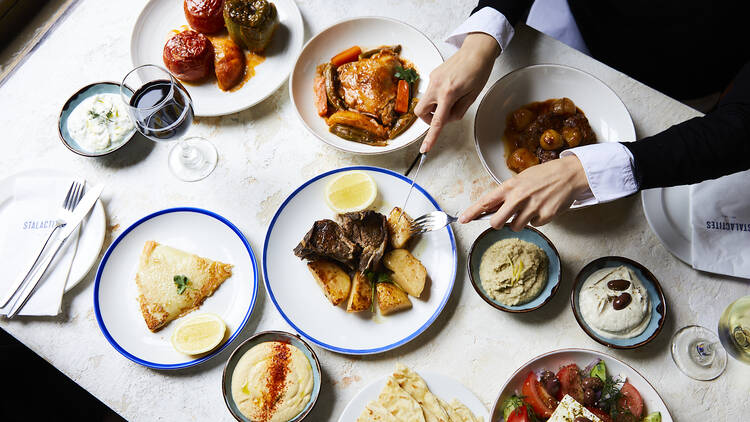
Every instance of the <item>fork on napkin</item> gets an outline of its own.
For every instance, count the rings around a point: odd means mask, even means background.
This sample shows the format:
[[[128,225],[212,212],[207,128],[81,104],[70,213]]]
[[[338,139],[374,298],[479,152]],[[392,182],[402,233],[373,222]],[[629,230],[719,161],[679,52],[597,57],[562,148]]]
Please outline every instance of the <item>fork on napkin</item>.
[[[20,177],[14,181],[12,197],[0,221],[0,255],[5,265],[3,274],[0,278],[0,296],[6,293],[19,273],[26,269],[33,254],[37,251],[54,225],[56,214],[73,180],[71,177]],[[18,315],[54,316],[60,312],[61,303],[78,243],[78,229],[65,242],[55,257],[36,290]],[[0,309],[0,315],[6,315],[12,308],[14,301]]]

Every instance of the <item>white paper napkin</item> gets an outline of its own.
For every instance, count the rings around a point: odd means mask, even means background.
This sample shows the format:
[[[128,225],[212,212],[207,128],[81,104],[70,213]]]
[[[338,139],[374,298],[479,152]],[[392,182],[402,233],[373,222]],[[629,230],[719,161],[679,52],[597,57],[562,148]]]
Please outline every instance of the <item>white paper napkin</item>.
[[[68,177],[20,177],[15,182],[11,202],[0,220],[0,254],[4,267],[0,280],[0,296],[4,296],[9,290],[21,271],[26,270],[54,225],[57,216],[73,180]],[[60,311],[61,301],[78,242],[78,230],[76,230],[62,246],[35,291],[18,315],[29,315],[46,316],[57,315]],[[0,314],[5,315],[10,311],[16,299],[15,297],[4,308],[0,309]],[[62,230],[58,229],[50,244]]]
[[[695,269],[750,279],[750,171],[745,171],[691,186],[690,193],[691,197],[692,251],[692,265]]]

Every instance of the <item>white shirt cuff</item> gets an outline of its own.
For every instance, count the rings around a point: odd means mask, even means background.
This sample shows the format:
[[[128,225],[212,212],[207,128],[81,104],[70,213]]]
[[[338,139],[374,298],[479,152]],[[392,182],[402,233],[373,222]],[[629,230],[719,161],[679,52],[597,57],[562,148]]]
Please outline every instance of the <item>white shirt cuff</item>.
[[[453,32],[445,41],[459,49],[464,40],[469,33],[478,32],[485,33],[493,37],[504,51],[514,35],[514,31],[513,27],[503,14],[490,7],[484,7],[472,15],[457,28]]]
[[[608,202],[630,195],[638,191],[638,184],[635,180],[632,153],[621,143],[608,142],[583,146],[566,150],[561,153],[561,157],[573,154],[579,159],[583,167],[591,190],[573,203],[576,205],[590,205]]]

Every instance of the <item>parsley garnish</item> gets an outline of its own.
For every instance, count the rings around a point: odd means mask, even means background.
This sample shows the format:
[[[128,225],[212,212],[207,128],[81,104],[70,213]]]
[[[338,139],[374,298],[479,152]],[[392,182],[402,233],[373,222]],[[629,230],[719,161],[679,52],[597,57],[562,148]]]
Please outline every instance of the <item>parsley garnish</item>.
[[[398,65],[394,74],[396,78],[405,80],[409,84],[416,82],[420,78],[416,71],[412,68],[408,68],[406,69],[399,65]]]
[[[375,313],[375,307],[376,285],[379,283],[388,283],[392,282],[391,277],[386,273],[376,273],[368,269],[364,274],[367,279],[371,282],[372,286],[372,291],[371,312]]]
[[[177,287],[177,293],[181,295],[185,292],[185,291],[189,286],[190,282],[188,278],[186,276],[182,275],[175,275],[173,279],[173,280]]]

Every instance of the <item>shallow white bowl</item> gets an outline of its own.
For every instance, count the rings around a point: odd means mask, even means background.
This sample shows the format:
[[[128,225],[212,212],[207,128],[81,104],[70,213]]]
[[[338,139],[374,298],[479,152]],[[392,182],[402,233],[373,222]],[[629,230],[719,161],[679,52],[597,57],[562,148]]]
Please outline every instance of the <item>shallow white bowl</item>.
[[[506,123],[506,115],[528,103],[555,98],[568,97],[584,112],[600,143],[605,142],[635,141],[635,131],[629,112],[618,96],[600,80],[585,72],[571,67],[554,64],[540,64],[522,68],[509,73],[500,79],[491,87],[483,98],[477,111],[474,130],[475,144],[482,163],[498,184],[516,174],[507,167],[506,160],[507,156],[502,138]]]
[[[529,372],[539,373],[543,370],[557,372],[562,366],[572,363],[577,364],[580,368],[584,368],[597,359],[603,360],[607,369],[607,373],[613,376],[624,375],[627,379],[639,392],[643,400],[646,414],[657,411],[661,412],[662,422],[672,422],[672,418],[666,405],[655,389],[642,375],[629,365],[622,361],[607,354],[592,350],[572,348],[552,351],[533,358],[513,373],[502,387],[493,407],[491,421],[503,421],[503,413],[502,404],[505,399],[516,393],[520,394],[523,383]]]
[[[300,118],[308,130],[327,144],[344,151],[359,154],[381,154],[401,149],[420,139],[426,132],[429,126],[419,119],[406,131],[383,147],[373,146],[346,140],[330,133],[324,119],[317,114],[314,102],[313,81],[317,66],[328,61],[336,54],[356,44],[364,51],[384,45],[393,45],[398,44],[402,45],[401,57],[413,63],[420,77],[414,96],[419,97],[427,90],[430,72],[443,62],[441,54],[428,37],[415,28],[407,24],[393,19],[381,17],[361,17],[340,22],[322,31],[310,40],[303,48],[291,74],[289,85],[291,99]]]
[[[184,84],[194,103],[195,116],[218,116],[234,113],[255,105],[275,92],[285,81],[300,50],[303,43],[304,31],[301,15],[298,8],[293,0],[273,0],[278,12],[279,22],[271,43],[266,50],[265,61],[255,68],[255,75],[236,91],[226,92],[220,89],[215,80],[197,85]],[[131,59],[134,67],[146,64],[164,65],[162,57],[163,49],[171,31],[187,25],[183,8],[183,0],[150,0],[141,12],[133,28],[130,47]]]

